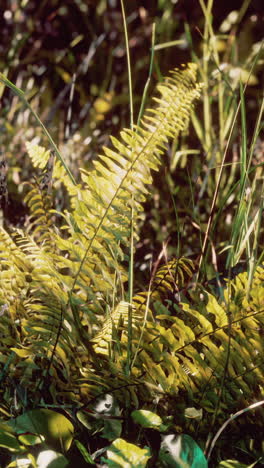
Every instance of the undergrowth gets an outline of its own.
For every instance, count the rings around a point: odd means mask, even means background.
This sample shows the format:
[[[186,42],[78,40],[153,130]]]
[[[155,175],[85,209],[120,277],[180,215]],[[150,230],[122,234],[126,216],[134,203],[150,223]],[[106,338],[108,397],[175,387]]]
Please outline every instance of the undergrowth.
[[[104,147],[101,155],[94,157],[89,167],[76,169],[63,157],[64,148],[59,149],[34,109],[27,94],[1,74],[1,83],[9,88],[44,132],[44,147],[37,137],[25,142],[28,156],[34,168],[34,177],[24,185],[24,200],[28,211],[25,226],[13,227],[5,215],[8,210],[8,172],[4,152],[1,157],[0,189],[3,218],[0,234],[0,350],[1,423],[0,428],[1,466],[71,466],[75,464],[118,467],[171,467],[242,466],[257,466],[263,462],[263,349],[262,338],[264,321],[263,210],[263,161],[258,151],[263,119],[263,99],[253,124],[247,120],[247,92],[263,59],[263,44],[255,44],[242,65],[235,62],[237,44],[234,33],[248,6],[246,0],[238,12],[231,32],[222,25],[218,34],[213,30],[212,1],[199,0],[204,19],[202,58],[193,48],[191,32],[186,22],[185,31],[193,62],[175,69],[159,83],[151,106],[145,110],[150,85],[147,81],[136,125],[133,104],[133,69],[130,64],[127,32],[125,27],[129,75],[130,127],[111,139],[111,147]],[[137,253],[145,239],[147,199],[154,203],[152,225],[161,235],[162,250],[140,261]],[[197,162],[198,150],[186,145],[192,128],[204,156]],[[153,171],[163,177],[164,200],[153,184]],[[155,50],[167,45],[155,45],[155,30],[153,26],[149,81],[152,73]],[[177,187],[172,179],[177,171],[183,174],[183,187]],[[224,57],[219,48],[219,41],[224,42]],[[142,270],[147,280],[142,291]],[[122,7],[124,26],[127,19]],[[161,221],[168,211],[168,220]]]

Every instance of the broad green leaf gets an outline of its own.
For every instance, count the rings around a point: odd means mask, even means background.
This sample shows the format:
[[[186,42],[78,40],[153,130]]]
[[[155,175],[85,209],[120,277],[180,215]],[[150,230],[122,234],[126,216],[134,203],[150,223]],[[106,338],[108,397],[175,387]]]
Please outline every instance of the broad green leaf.
[[[57,412],[47,409],[37,409],[29,411],[14,419],[9,420],[9,424],[17,434],[30,433],[44,436],[45,440],[53,447],[59,449],[63,449],[67,451],[70,447],[72,441],[74,428],[71,422],[63,415]]]
[[[23,358],[30,357],[28,356],[32,355],[32,352],[30,348],[28,349],[18,348],[12,347],[14,348],[9,348],[13,351],[20,357]]]
[[[150,411],[146,410],[136,410],[131,413],[132,419],[133,417],[134,422],[140,425],[145,428],[151,428],[159,430],[163,430],[167,428],[163,425],[162,420],[158,415]]]
[[[131,444],[122,439],[116,439],[107,451],[108,458],[107,463],[111,468],[145,468],[148,461],[151,456],[149,448],[142,449],[133,444]]]
[[[104,420],[104,428],[102,433],[102,437],[103,437],[110,441],[117,439],[119,437],[120,437],[122,430],[122,422],[119,420],[114,419]]]
[[[92,422],[93,422],[92,418],[89,414],[82,411],[77,411],[76,415],[78,420],[89,430],[93,429],[92,428]]]
[[[163,437],[159,454],[159,459],[163,467],[180,468],[207,468],[208,464],[206,459],[202,451],[195,441],[189,436],[185,434],[180,435],[176,436],[175,434],[170,434]]]

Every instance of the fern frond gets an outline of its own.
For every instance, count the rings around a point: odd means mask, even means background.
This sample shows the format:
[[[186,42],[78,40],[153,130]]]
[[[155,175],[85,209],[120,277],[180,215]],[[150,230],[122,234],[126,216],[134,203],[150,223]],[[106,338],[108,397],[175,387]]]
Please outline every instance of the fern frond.
[[[52,202],[51,195],[45,190],[40,190],[40,187],[36,184],[29,184],[30,189],[25,197],[24,202],[28,205],[31,214],[28,219],[29,230],[31,233],[34,239],[36,239],[38,243],[45,245],[45,249],[50,249],[54,246],[53,239],[53,234],[50,228],[54,222],[53,217],[54,215],[51,210],[52,206]]]
[[[166,295],[186,287],[193,273],[193,264],[191,260],[183,258],[178,259],[174,259],[159,268],[152,279],[150,291],[139,293],[132,298],[132,305],[125,302],[120,302],[113,312],[103,322],[100,332],[93,338],[94,348],[97,354],[107,355],[113,357],[114,344],[118,344],[119,353],[124,363],[126,360],[128,319],[129,311],[131,307],[132,321],[132,325],[134,330],[133,339],[136,347],[139,345],[140,335],[144,330],[144,319],[146,324],[150,323],[153,316],[152,307],[154,301],[161,301],[165,299]],[[149,301],[149,310],[145,310]]]
[[[140,316],[136,314],[135,307],[126,302],[122,301],[118,305],[110,315],[105,319],[103,324],[99,333],[91,340],[94,346],[94,348],[97,354],[112,355],[114,346],[113,345],[115,342],[117,350],[119,346],[119,352],[123,354],[124,362],[126,357],[124,354],[124,346],[127,342],[127,334],[128,322],[129,308],[132,307],[133,320],[136,321],[140,319]]]
[[[133,304],[136,306],[137,310],[141,310],[141,314],[144,315],[148,299],[152,305],[156,301],[160,301],[161,304],[170,294],[174,295],[180,292],[184,289],[188,287],[188,284],[194,273],[194,267],[193,262],[189,259],[181,258],[179,259],[173,259],[162,266],[158,269],[151,281],[151,286],[148,292],[140,292],[133,297]]]
[[[119,262],[124,258],[120,246],[127,246],[130,232],[131,204],[131,198],[133,194],[133,207],[135,215],[135,226],[148,190],[147,186],[152,182],[151,170],[157,170],[161,161],[161,156],[165,149],[168,138],[177,136],[178,132],[186,126],[193,101],[199,97],[201,86],[195,83],[196,66],[190,63],[186,68],[180,71],[175,69],[170,78],[157,88],[162,96],[156,100],[156,108],[146,112],[140,128],[135,126],[133,130],[127,129],[121,132],[121,142],[112,137],[113,151],[104,147],[104,155],[100,156],[94,163],[95,169],[89,173],[82,172],[84,187],[80,192],[73,215],[76,225],[67,227],[73,239],[80,231],[87,241],[83,244],[84,254],[77,273],[74,278],[73,287],[79,282],[79,275],[87,262],[88,254],[93,254],[94,249],[100,250],[101,257],[102,273],[105,268],[102,263],[107,264],[114,259]]]
[[[100,299],[110,294],[116,279],[115,271],[121,271],[120,281],[124,281],[125,277],[121,264],[124,259],[124,247],[129,246],[132,195],[135,227],[148,191],[148,186],[152,181],[151,170],[158,170],[168,139],[176,136],[187,124],[194,100],[200,96],[201,85],[196,83],[196,65],[188,64],[184,69],[173,71],[170,77],[157,87],[161,97],[155,99],[155,108],[146,112],[139,127],[135,126],[133,130],[127,129],[120,133],[121,141],[112,138],[113,149],[104,148],[104,154],[98,157],[91,172],[82,171],[82,187],[73,185],[58,162],[55,166],[54,177],[66,184],[72,201],[72,212],[62,214],[65,221],[63,229],[67,236],[55,233],[54,241],[61,252],[67,250],[68,255],[65,259],[65,268],[70,269],[72,274],[72,284],[70,291],[88,297],[95,305],[96,301],[99,314],[101,309]],[[50,153],[32,143],[26,146],[34,164],[38,167],[44,168]],[[101,294],[98,303],[98,289]],[[64,260],[61,256],[61,267]]]
[[[47,165],[51,154],[50,150],[47,150],[43,147],[36,144],[34,141],[30,142],[26,142],[26,146],[28,154],[35,168],[43,170]],[[60,181],[66,187],[67,191],[71,198],[72,203],[77,193],[77,185],[73,183],[73,182],[65,168],[58,159],[56,160],[54,165],[53,172],[53,178]]]
[[[260,335],[264,325],[264,267],[258,267],[255,273],[249,297],[246,295],[248,278],[246,273],[239,274],[234,280],[228,281],[224,301],[217,301],[213,295],[209,294],[207,304],[198,310],[189,304],[185,303],[180,304],[183,312],[180,318],[178,308],[175,308],[175,315],[169,314],[157,315],[154,322],[147,321],[136,365],[145,369],[150,383],[160,385],[166,393],[177,394],[180,388],[184,388],[193,395],[192,399],[207,411],[212,411],[217,400],[226,363],[228,361],[225,389],[221,402],[221,409],[233,407],[230,399],[232,394],[233,406],[242,394],[244,398],[250,398],[252,387],[258,385],[260,391],[263,383],[264,371],[263,351],[260,342]]]

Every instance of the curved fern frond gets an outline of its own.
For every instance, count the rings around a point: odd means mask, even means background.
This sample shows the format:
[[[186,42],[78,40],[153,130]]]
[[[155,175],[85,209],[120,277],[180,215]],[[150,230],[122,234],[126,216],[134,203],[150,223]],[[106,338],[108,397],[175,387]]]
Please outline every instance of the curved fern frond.
[[[61,256],[60,266],[71,271],[72,283],[69,291],[70,295],[77,293],[97,305],[97,314],[102,312],[102,301],[116,286],[116,271],[120,272],[118,281],[122,283],[126,276],[123,269],[124,249],[129,246],[131,213],[131,202],[132,197],[135,227],[148,192],[148,187],[152,180],[151,171],[158,169],[169,138],[174,137],[187,125],[194,100],[200,96],[201,85],[196,83],[196,65],[190,64],[180,70],[174,70],[170,77],[157,87],[161,97],[155,99],[155,108],[146,112],[139,127],[135,126],[133,130],[127,129],[120,133],[121,141],[112,138],[113,149],[104,148],[104,154],[98,157],[91,172],[82,171],[82,187],[73,185],[61,167],[56,163],[53,176],[64,182],[72,199],[72,211],[63,213],[64,222],[63,235],[57,232],[53,238],[59,250],[68,253],[67,257]],[[50,153],[32,143],[27,145],[28,150],[34,164],[42,168],[47,162]]]
[[[147,298],[150,297],[151,301],[157,300],[161,301],[170,294],[175,294],[188,287],[188,284],[194,273],[194,266],[192,260],[185,258],[181,258],[177,259],[172,259],[158,269],[151,281],[151,286],[149,291],[139,293],[133,297],[133,304],[141,308],[146,305]]]
[[[169,138],[177,136],[180,130],[184,129],[188,121],[193,102],[200,95],[201,85],[196,84],[196,66],[192,63],[182,70],[174,70],[171,77],[157,87],[161,97],[155,99],[156,107],[146,112],[141,122],[143,126],[125,130],[120,133],[122,142],[112,137],[112,143],[115,150],[104,148],[104,155],[99,156],[98,160],[94,162],[95,170],[88,174],[83,173],[82,179],[85,184],[85,189],[82,193],[82,200],[76,208],[74,216],[79,224],[85,211],[89,220],[89,225],[81,224],[81,230],[87,237],[87,244],[84,255],[77,274],[74,279],[73,286],[76,284],[78,277],[95,242],[100,244],[102,252],[106,252],[106,258],[109,257],[109,244],[116,255],[120,256],[120,249],[114,247],[120,242],[127,245],[130,229],[131,207],[131,198],[133,194],[133,208],[135,215],[135,224],[147,192],[147,186],[152,182],[151,170],[158,170],[161,156],[165,149]]]

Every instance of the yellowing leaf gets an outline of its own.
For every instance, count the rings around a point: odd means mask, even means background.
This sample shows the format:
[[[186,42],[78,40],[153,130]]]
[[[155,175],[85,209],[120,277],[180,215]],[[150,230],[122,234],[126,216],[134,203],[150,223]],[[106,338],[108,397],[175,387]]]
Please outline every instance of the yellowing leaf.
[[[26,358],[32,355],[32,351],[28,348],[28,349],[17,348],[14,347],[10,349],[15,352],[18,356],[22,358]]]
[[[107,451],[107,455],[109,460],[111,460],[111,468],[146,468],[147,462],[151,457],[149,448],[142,449],[133,444],[128,443],[122,439],[116,439]]]
[[[143,427],[150,428],[159,428],[162,424],[162,419],[156,414],[150,411],[146,410],[136,410],[131,413],[132,418],[135,422],[139,424]]]

